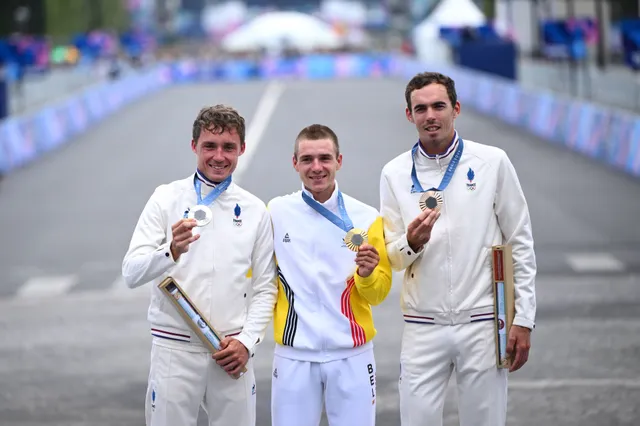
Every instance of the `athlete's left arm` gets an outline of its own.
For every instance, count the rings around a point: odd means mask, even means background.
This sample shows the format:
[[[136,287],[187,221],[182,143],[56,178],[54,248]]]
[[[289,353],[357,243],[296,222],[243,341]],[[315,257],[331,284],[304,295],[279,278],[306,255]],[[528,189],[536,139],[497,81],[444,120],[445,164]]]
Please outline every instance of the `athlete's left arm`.
[[[535,324],[536,307],[535,280],[537,269],[532,228],[527,202],[514,167],[506,153],[503,153],[498,164],[498,172],[495,199],[495,213],[506,245],[511,245],[513,256],[515,296],[515,315],[513,323],[515,325],[533,329]]]
[[[382,218],[379,215],[368,230],[368,243],[374,247],[378,253],[380,259],[378,264],[373,271],[368,277],[362,277],[357,274],[354,274],[355,285],[360,295],[371,305],[377,305],[383,302],[390,292],[392,281],[392,272],[390,263],[386,249],[386,245],[384,235],[384,230]]]
[[[248,309],[247,318],[242,331],[236,338],[252,353],[256,345],[262,340],[273,315],[277,294],[276,268],[274,256],[274,250],[273,231],[269,212],[265,209],[262,216],[253,249],[251,270],[252,274],[253,295]]]

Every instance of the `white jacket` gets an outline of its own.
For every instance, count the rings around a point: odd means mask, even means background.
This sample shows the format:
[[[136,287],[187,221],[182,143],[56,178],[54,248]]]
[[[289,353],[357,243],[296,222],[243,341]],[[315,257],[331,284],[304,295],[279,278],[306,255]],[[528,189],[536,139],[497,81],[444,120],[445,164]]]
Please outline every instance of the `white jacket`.
[[[301,191],[275,198],[269,202],[269,209],[274,228],[275,249],[278,267],[279,292],[274,315],[274,339],[276,343],[275,354],[286,358],[314,362],[325,362],[356,355],[372,347],[372,340],[376,333],[371,307],[380,303],[386,298],[391,287],[391,268],[386,254],[382,220],[375,208],[369,206],[343,193],[344,204],[353,226],[368,233],[368,242],[378,250],[381,260],[369,277],[363,278],[356,273],[355,252],[349,250],[343,240],[345,232],[308,205],[302,198],[302,191],[313,197],[304,187]],[[321,205],[339,216],[338,196],[338,183],[331,197]]]
[[[157,286],[166,276],[172,276],[217,330],[225,336],[233,335],[252,352],[255,345],[261,340],[272,317],[277,293],[276,274],[273,250],[273,235],[271,223],[265,204],[261,200],[233,183],[209,206],[213,213],[213,220],[207,225],[193,230],[201,235],[175,263],[170,252],[171,226],[182,218],[186,209],[197,204],[193,174],[187,178],[158,187],[148,201],[138,221],[122,266],[122,274],[130,289],[151,282],[153,287],[148,314],[152,336],[189,343],[193,346],[203,346],[197,336],[190,329],[171,303]],[[213,188],[202,184],[202,198]],[[248,293],[251,289],[253,294],[249,303]]]
[[[513,250],[516,312],[514,324],[530,328],[534,327],[536,310],[535,287],[536,264],[531,225],[527,204],[513,165],[503,150],[464,139],[464,150],[459,164],[450,183],[443,193],[444,202],[440,217],[433,228],[430,241],[417,254],[408,246],[406,232],[408,226],[420,213],[419,203],[420,193],[411,193],[412,151],[404,152],[384,166],[381,176],[380,193],[388,255],[394,270],[405,270],[401,301],[405,322],[456,324],[493,319],[493,302],[491,252],[493,245],[510,244]],[[457,136],[445,155],[430,158],[420,149],[416,155],[416,168],[418,179],[425,190],[439,185],[459,142]]]

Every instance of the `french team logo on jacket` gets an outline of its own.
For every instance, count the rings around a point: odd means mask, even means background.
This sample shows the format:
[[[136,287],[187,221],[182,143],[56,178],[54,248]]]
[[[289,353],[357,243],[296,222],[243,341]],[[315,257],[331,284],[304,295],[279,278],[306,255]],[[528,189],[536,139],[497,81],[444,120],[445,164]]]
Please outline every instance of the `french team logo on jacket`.
[[[469,191],[474,191],[476,188],[476,183],[474,182],[473,181],[475,177],[475,173],[474,172],[470,167],[467,173],[467,178],[469,182],[466,184]]]
[[[233,220],[234,225],[240,227],[238,226],[242,226],[242,219],[240,219],[241,211],[240,205],[236,204],[234,211],[235,218]]]

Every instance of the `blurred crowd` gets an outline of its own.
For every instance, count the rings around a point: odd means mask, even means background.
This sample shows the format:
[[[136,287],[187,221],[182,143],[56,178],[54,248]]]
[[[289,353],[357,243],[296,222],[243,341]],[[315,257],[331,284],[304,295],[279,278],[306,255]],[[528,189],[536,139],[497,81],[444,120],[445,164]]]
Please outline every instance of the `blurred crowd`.
[[[104,30],[96,30],[91,32],[76,34],[66,42],[54,43],[51,37],[16,34],[0,40],[0,64],[3,68],[5,77],[9,81],[20,81],[26,76],[32,74],[42,74],[58,68],[69,68],[85,66],[99,66],[114,70],[119,61],[126,61],[133,66],[140,66],[152,53],[156,47],[154,38],[142,32],[133,30],[118,34],[114,31]]]

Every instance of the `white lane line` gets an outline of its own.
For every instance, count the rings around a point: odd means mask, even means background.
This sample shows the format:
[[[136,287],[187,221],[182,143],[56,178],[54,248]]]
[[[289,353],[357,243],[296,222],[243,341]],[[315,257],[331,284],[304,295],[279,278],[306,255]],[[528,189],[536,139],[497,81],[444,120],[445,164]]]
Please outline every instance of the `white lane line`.
[[[631,379],[615,378],[589,379],[583,378],[577,378],[573,379],[551,379],[529,380],[510,380],[508,385],[509,389],[526,390],[534,390],[555,389],[573,387],[618,387],[630,389],[640,389],[640,378]]]
[[[595,378],[590,379],[584,378],[575,378],[573,379],[549,379],[527,380],[508,380],[508,386],[509,390],[535,391],[542,390],[570,388],[611,388],[640,389],[640,378],[631,379],[615,378],[603,378],[599,379]],[[399,406],[399,396],[397,385],[379,391],[377,397],[377,410],[384,412],[397,410]],[[455,380],[453,376],[447,388],[447,399],[457,399],[455,384]]]
[[[625,265],[619,260],[609,253],[571,253],[566,255],[566,260],[572,269],[577,272],[620,272],[625,270]]]
[[[234,180],[240,181],[241,176],[250,165],[250,161],[257,149],[267,128],[269,121],[277,106],[280,98],[285,89],[285,85],[278,81],[271,81],[265,90],[260,100],[255,113],[250,122],[246,134],[246,146],[244,154],[240,158],[234,174]]]
[[[30,299],[52,297],[60,296],[67,293],[72,287],[78,283],[78,275],[66,275],[64,276],[48,276],[34,277],[30,279],[21,287],[17,290],[16,298],[21,299]]]

